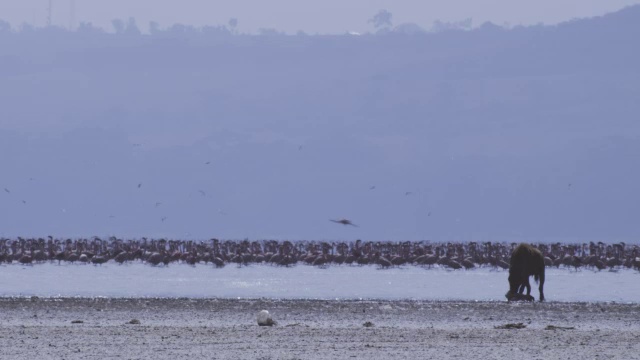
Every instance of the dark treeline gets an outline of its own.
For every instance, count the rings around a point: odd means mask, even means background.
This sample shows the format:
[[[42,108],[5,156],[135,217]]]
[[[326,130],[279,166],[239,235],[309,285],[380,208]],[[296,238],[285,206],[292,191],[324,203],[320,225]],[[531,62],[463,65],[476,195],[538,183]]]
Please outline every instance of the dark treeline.
[[[114,33],[85,24],[73,32],[53,27],[12,29],[0,23],[0,168],[2,172],[0,211],[4,236],[46,234],[148,236],[205,236],[212,232],[228,238],[333,238],[475,240],[633,240],[640,236],[637,226],[640,169],[633,163],[640,155],[640,49],[636,44],[640,28],[640,5],[604,16],[548,26],[502,28],[488,23],[472,30],[448,30],[434,33],[391,31],[360,35],[286,35],[268,29],[257,35],[239,34],[232,25],[197,28],[179,25],[141,30],[133,21],[114,21]],[[327,221],[341,216],[353,220],[360,228],[345,228]]]
[[[640,7],[634,6],[615,13],[596,18],[576,20],[553,26],[519,26],[509,29],[488,23],[470,31],[461,26],[432,33],[421,31],[405,31],[403,27],[359,35],[308,35],[304,33],[287,35],[274,29],[262,29],[259,35],[240,34],[230,25],[195,27],[178,23],[162,29],[156,22],[151,22],[144,34],[134,20],[113,20],[113,29],[106,30],[84,22],[72,31],[54,26],[37,28],[25,23],[15,30],[5,21],[0,20],[0,39],[2,43],[3,73],[16,75],[16,69],[27,71],[38,63],[47,64],[53,69],[64,64],[73,69],[82,64],[94,66],[118,66],[117,58],[132,69],[152,66],[167,67],[175,69],[185,66],[203,68],[234,64],[236,60],[246,59],[236,66],[251,64],[276,70],[299,62],[298,68],[309,69],[321,64],[329,65],[334,61],[347,61],[347,65],[357,63],[361,73],[383,70],[385,65],[424,65],[421,75],[435,76],[439,79],[463,79],[476,76],[529,76],[587,72],[607,68],[613,73],[634,69],[638,54],[632,43],[640,26],[636,20],[640,14]],[[416,68],[405,68],[405,72],[413,72]],[[264,59],[252,57],[263,53]],[[259,60],[275,60],[264,64]]]

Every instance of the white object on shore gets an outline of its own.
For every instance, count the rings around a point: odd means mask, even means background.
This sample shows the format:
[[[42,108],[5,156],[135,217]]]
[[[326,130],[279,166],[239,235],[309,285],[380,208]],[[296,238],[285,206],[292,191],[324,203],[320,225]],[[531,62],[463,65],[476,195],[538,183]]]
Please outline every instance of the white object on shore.
[[[273,326],[275,323],[272,318],[270,314],[267,310],[263,310],[258,313],[257,320],[259,326]]]

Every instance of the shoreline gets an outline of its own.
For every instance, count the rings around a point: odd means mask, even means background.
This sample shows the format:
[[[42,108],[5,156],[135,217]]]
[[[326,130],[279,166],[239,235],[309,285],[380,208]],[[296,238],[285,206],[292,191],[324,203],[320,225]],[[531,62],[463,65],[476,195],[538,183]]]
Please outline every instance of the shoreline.
[[[0,295],[0,303],[8,301],[25,302],[35,302],[39,301],[46,302],[91,301],[123,302],[132,301],[150,301],[173,302],[187,301],[190,302],[254,302],[259,301],[267,303],[272,302],[276,303],[281,302],[325,302],[358,303],[372,302],[383,303],[411,303],[432,304],[436,303],[441,304],[497,304],[501,303],[518,304],[539,304],[590,305],[621,305],[632,306],[636,305],[640,307],[640,301],[636,302],[632,301],[564,301],[546,300],[542,302],[521,300],[507,301],[506,298],[502,299],[479,300],[459,299],[452,298],[446,299],[383,298],[284,298],[260,297],[200,297],[148,296],[54,296],[22,295],[10,296]]]

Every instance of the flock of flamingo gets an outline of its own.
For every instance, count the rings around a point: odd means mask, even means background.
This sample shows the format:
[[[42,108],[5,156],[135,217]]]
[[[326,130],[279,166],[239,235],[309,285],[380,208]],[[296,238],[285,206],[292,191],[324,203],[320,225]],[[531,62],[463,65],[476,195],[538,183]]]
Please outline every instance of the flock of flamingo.
[[[202,241],[163,239],[122,239],[115,237],[104,239],[98,237],[75,239],[60,239],[50,236],[46,238],[0,238],[0,264],[72,263],[100,265],[109,262],[124,264],[132,262],[143,262],[153,266],[165,266],[182,263],[191,265],[202,264],[211,264],[216,267],[222,267],[228,264],[242,266],[259,263],[288,267],[300,264],[323,267],[337,265],[376,265],[381,268],[387,268],[413,265],[427,268],[438,267],[452,269],[471,269],[479,267],[509,268],[510,256],[517,243],[473,242],[455,242],[439,243],[427,241],[415,242],[374,241],[336,242],[319,241],[231,240],[222,241],[217,239]],[[580,244],[542,243],[533,245],[543,253],[546,267],[565,267],[571,269],[587,268],[597,270],[627,268],[640,269],[640,246],[621,243],[610,244],[589,242]]]

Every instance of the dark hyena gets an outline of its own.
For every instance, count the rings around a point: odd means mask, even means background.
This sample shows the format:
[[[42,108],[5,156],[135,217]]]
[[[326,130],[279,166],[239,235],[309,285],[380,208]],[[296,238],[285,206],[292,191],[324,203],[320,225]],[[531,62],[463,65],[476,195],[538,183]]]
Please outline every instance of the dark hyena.
[[[522,298],[522,294],[525,288],[527,289],[527,297],[530,297],[531,287],[529,281],[529,276],[534,276],[534,280],[539,283],[540,301],[544,301],[544,296],[543,289],[545,278],[545,267],[543,255],[539,250],[528,244],[522,243],[515,248],[511,256],[508,282],[509,280],[510,290],[506,295],[508,299],[519,297]]]

